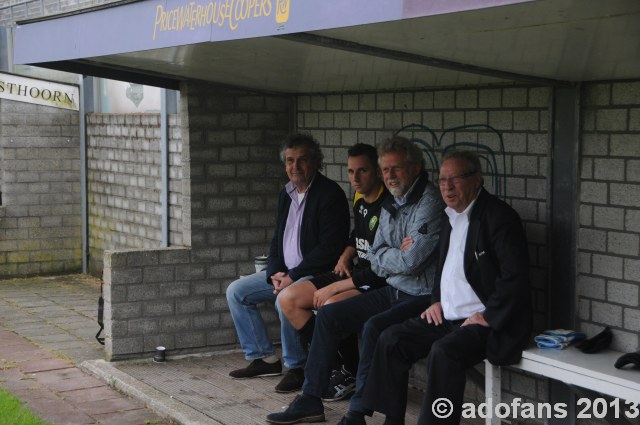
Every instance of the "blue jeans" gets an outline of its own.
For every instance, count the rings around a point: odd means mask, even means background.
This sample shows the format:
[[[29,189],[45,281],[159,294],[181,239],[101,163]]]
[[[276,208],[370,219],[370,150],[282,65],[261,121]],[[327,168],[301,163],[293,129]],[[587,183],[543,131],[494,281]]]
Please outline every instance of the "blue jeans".
[[[275,303],[281,324],[281,332],[282,354],[285,366],[289,368],[303,367],[306,361],[307,353],[301,342],[298,334],[281,311],[273,286],[267,282],[266,272],[262,271],[241,278],[231,283],[226,291],[226,295],[229,307],[241,345],[247,360],[261,359],[275,354],[275,350],[268,335],[265,323],[256,305],[264,302]],[[310,279],[310,275],[300,279],[294,283]]]
[[[386,286],[342,301],[324,306],[318,310],[308,361],[305,370],[305,381],[302,388],[304,394],[321,397],[324,389],[326,387],[337,352],[341,336],[345,333],[358,333],[362,331],[359,351],[360,357],[356,379],[356,390],[350,401],[350,410],[366,413],[362,405],[362,395],[378,337],[387,327],[417,316],[430,305],[430,295],[413,296],[401,292],[390,286]]]

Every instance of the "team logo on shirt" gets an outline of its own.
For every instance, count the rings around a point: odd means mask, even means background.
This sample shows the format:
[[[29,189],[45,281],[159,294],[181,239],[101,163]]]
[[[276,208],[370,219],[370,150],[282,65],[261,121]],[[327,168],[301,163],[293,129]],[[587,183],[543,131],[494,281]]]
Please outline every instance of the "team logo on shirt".
[[[359,258],[363,258],[366,259],[367,253],[368,248],[369,250],[369,243],[367,239],[363,238],[356,238],[355,242],[356,244],[356,248]]]
[[[374,216],[370,219],[369,224],[369,230],[372,231],[375,227],[378,221],[378,217],[376,216]]]

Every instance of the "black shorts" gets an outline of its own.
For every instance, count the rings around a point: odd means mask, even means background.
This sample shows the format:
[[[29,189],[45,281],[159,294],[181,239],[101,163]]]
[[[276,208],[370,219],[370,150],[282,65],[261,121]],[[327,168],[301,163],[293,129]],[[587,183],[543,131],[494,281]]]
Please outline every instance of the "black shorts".
[[[327,272],[315,276],[314,278],[310,279],[310,282],[317,288],[315,289],[320,289],[325,287],[335,282],[346,279],[346,278],[332,272]]]

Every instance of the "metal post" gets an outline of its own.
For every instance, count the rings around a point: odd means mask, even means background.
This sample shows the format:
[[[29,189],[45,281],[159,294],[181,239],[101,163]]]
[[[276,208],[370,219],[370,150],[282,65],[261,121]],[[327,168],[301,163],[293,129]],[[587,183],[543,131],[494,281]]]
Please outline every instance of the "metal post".
[[[161,131],[160,151],[161,157],[161,184],[162,234],[162,247],[169,247],[169,152],[169,141],[170,139],[168,119],[170,114],[175,114],[177,111],[177,98],[175,90],[162,89],[161,94],[161,111],[160,115]]]
[[[487,417],[485,420],[485,425],[501,425],[501,419],[495,415],[495,406],[501,403],[501,375],[502,369],[498,366],[493,366],[489,361],[485,359],[485,401],[489,404]]]
[[[87,159],[87,148],[86,115],[95,111],[94,100],[95,102],[95,93],[94,78],[89,76],[80,76],[80,96],[79,111],[80,133],[80,172],[81,194],[81,223],[82,239],[82,273],[88,273],[89,248],[88,210]]]
[[[13,68],[12,53],[12,31],[10,27],[0,26],[0,71],[12,72]]]

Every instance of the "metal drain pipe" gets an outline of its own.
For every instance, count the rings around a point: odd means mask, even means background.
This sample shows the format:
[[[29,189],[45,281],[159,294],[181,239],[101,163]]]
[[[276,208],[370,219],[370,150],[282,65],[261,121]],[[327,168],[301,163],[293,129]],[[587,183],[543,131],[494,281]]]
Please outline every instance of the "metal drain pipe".
[[[89,247],[88,205],[87,144],[86,119],[87,114],[95,111],[95,79],[90,76],[80,76],[79,81],[80,102],[79,103],[80,143],[80,173],[81,207],[82,259],[82,273],[88,274]]]

